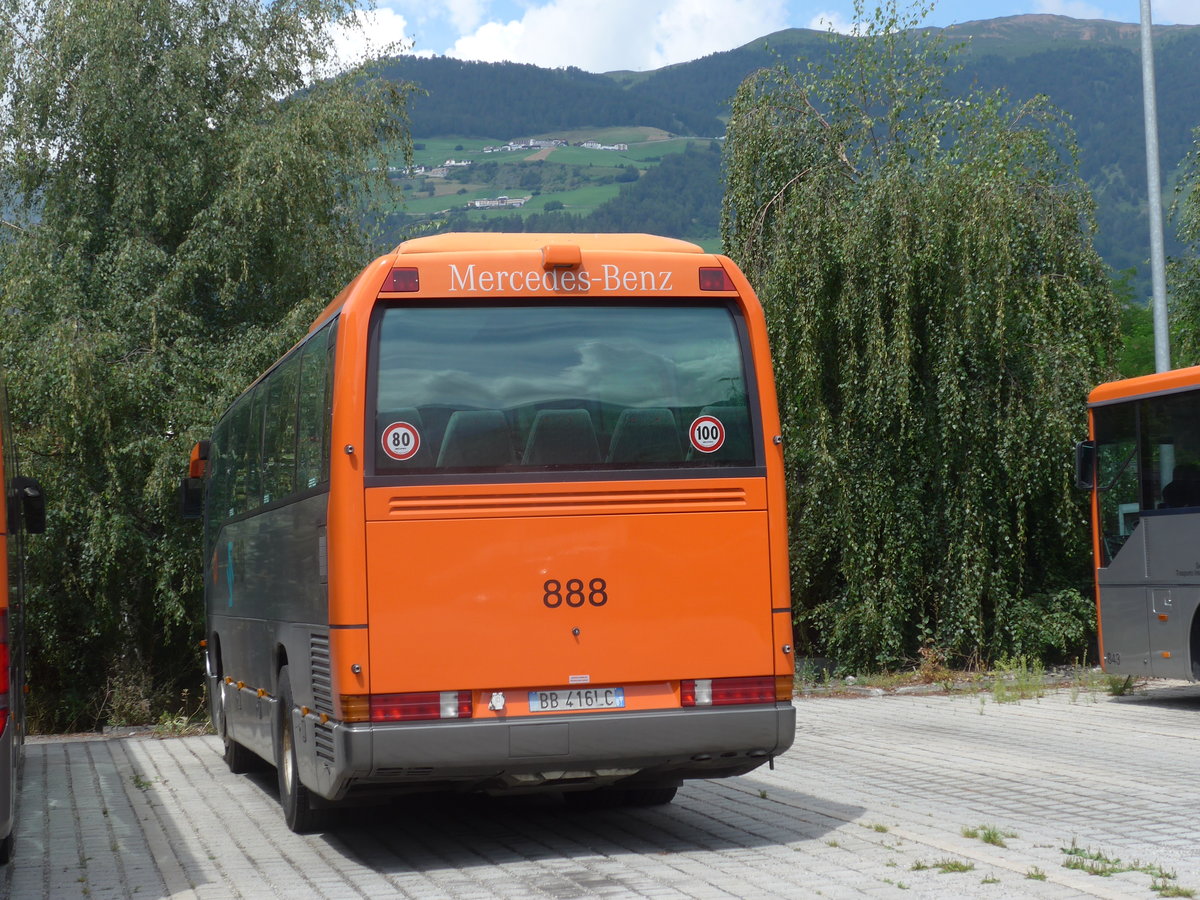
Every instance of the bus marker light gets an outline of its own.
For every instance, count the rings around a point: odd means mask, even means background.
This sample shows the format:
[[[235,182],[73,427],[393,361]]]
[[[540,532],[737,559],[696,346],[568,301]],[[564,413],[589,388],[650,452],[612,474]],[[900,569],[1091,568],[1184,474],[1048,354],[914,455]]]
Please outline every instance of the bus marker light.
[[[260,698],[264,697],[266,693],[265,689],[260,688],[258,689],[257,690],[257,696]]]
[[[1159,614],[1157,618],[1161,621],[1168,621],[1168,617],[1169,618],[1167,614]]]
[[[794,677],[790,674],[784,675],[777,675],[775,681],[775,699],[778,701],[791,701],[794,689]]]
[[[310,709],[306,706],[301,706],[300,710],[302,715],[306,717],[310,714]]]
[[[419,291],[419,273],[417,268],[402,268],[398,267],[391,269],[381,289],[382,293],[415,292]]]
[[[210,441],[202,440],[195,443],[190,453],[188,473],[189,478],[202,478],[206,475],[208,461],[210,453]]]
[[[366,722],[370,720],[370,708],[369,697],[365,695],[341,695],[340,702],[343,722]]]
[[[1162,651],[1161,655],[1163,659],[1171,658],[1171,654],[1172,655],[1170,651]]]
[[[245,683],[242,681],[238,681],[236,684],[238,689],[240,690],[245,688]]]
[[[699,269],[699,286],[701,291],[736,291],[736,288],[729,275],[722,267],[704,267]]]
[[[581,251],[578,245],[570,244],[549,244],[542,248],[543,269],[565,269],[579,267],[582,263]]]

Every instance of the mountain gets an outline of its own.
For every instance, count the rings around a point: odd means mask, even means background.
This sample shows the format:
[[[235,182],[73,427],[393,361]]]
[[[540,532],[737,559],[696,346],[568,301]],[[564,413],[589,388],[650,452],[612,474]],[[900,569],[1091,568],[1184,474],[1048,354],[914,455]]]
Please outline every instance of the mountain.
[[[412,127],[417,139],[439,135],[502,139],[608,126],[649,126],[680,135],[720,136],[730,99],[743,78],[758,68],[780,64],[798,66],[825,61],[834,44],[827,33],[789,28],[734,49],[649,72],[614,72],[598,75],[571,68],[550,70],[528,65],[473,63],[441,58],[400,57],[391,63],[391,76],[417,82],[427,93],[412,102]],[[966,42],[959,69],[946,77],[950,91],[1005,88],[1016,101],[1042,93],[1070,116],[1079,141],[1081,171],[1097,198],[1098,250],[1115,269],[1138,268],[1137,293],[1147,294],[1148,227],[1145,218],[1145,174],[1139,26],[1112,22],[1081,20],[1052,15],[1027,15],[964,23],[942,30],[947,38]],[[1161,159],[1168,205],[1181,162],[1192,146],[1192,129],[1200,124],[1200,93],[1194,86],[1200,67],[1200,26],[1155,26],[1155,50]],[[604,226],[637,229],[637,221],[621,223],[606,213]],[[643,188],[633,183],[623,190],[634,195]],[[715,218],[708,226],[715,237],[719,226]],[[711,211],[713,202],[690,204]],[[1178,244],[1168,240],[1168,252],[1178,252]],[[622,208],[635,208],[628,198]]]
[[[614,79],[573,68],[545,69],[526,64],[473,62],[441,57],[402,56],[391,59],[383,71],[388,79],[416,82],[426,93],[414,97],[410,104],[412,132],[417,137],[448,135],[467,137],[510,138],[579,127],[648,126],[675,133],[716,135],[724,129],[714,114],[696,113],[690,105],[674,105],[653,94],[636,94],[622,88]]]

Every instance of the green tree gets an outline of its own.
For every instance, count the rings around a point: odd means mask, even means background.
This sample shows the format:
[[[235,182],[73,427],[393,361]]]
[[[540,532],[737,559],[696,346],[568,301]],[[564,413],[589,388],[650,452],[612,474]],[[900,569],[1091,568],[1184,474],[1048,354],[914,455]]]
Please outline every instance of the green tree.
[[[941,86],[950,50],[916,27],[927,9],[901,15],[890,1],[822,68],[794,74],[783,66],[749,77],[736,92],[727,134],[723,240],[756,287],[769,314],[791,476],[791,550],[799,636],[849,669],[872,669],[915,660],[923,645],[969,662],[1010,654],[1081,649],[1092,616],[1081,590],[1088,576],[1085,516],[1070,479],[1070,447],[1084,432],[1083,402],[1091,385],[1111,374],[1117,337],[1117,307],[1105,269],[1092,247],[1092,202],[1074,167],[1070,129],[1040,100],[1014,106],[1001,94],[948,98]]]
[[[1171,309],[1172,358],[1175,365],[1186,366],[1200,364],[1200,126],[1193,131],[1193,148],[1183,164],[1179,190],[1180,194],[1173,211],[1178,223],[1178,235],[1184,246],[1185,254],[1170,261],[1168,267],[1169,290]]]
[[[1112,282],[1114,292],[1120,307],[1120,326],[1122,337],[1122,344],[1118,357],[1118,370],[1120,377],[1125,378],[1149,374],[1155,372],[1154,327],[1152,311],[1146,303],[1137,301],[1134,283],[1137,273],[1136,269],[1130,268],[1114,274]]]
[[[202,563],[196,527],[176,521],[174,491],[193,440],[206,436],[221,408],[303,333],[312,316],[369,257],[371,241],[362,224],[389,189],[384,174],[390,153],[409,158],[405,87],[387,83],[365,68],[334,74],[333,27],[353,24],[354,0],[0,0],[0,178],[5,214],[0,257],[0,363],[6,370],[27,468],[42,479],[50,502],[49,531],[31,547],[28,639],[34,725],[57,728],[144,717],[180,687],[198,685]]]

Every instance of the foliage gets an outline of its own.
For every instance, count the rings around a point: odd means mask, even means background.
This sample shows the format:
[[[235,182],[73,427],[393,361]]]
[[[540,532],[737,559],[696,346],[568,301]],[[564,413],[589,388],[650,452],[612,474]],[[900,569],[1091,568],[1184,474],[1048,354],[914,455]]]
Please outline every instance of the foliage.
[[[1186,161],[1180,185],[1180,194],[1174,208],[1178,223],[1180,236],[1186,247],[1186,253],[1171,260],[1168,269],[1171,329],[1172,359],[1175,365],[1186,366],[1200,364],[1200,126],[1193,131],[1194,146]]]
[[[1127,378],[1153,373],[1156,367],[1153,313],[1149,305],[1136,301],[1133,283],[1137,271],[1131,268],[1114,274],[1112,281],[1114,293],[1120,305],[1120,324],[1122,343],[1117,362],[1120,377]]]
[[[857,38],[845,38],[829,69],[795,74],[782,65],[747,78],[735,97],[727,138],[723,235],[727,249],[749,275],[768,311],[790,472],[793,587],[802,642],[853,672],[894,666],[915,658],[920,647],[931,645],[954,657],[975,661],[1042,652],[1047,645],[1081,642],[1086,620],[1076,617],[1088,568],[1084,510],[1070,480],[1070,445],[1084,432],[1083,401],[1092,384],[1112,374],[1118,314],[1108,277],[1091,244],[1091,201],[1074,168],[1070,130],[1044,101],[1010,104],[1002,93],[947,98],[942,80],[950,52],[930,34],[910,30],[922,12],[903,18],[889,1]],[[1067,610],[1047,617],[1042,596]]]
[[[136,699],[103,686],[141,684],[146,696],[165,697],[199,681],[201,567],[198,529],[176,520],[174,492],[193,440],[206,436],[220,410],[260,371],[303,333],[311,317],[365,260],[371,247],[361,225],[367,208],[386,195],[385,164],[395,145],[406,143],[406,89],[361,68],[331,78],[331,27],[354,12],[355,0],[107,0],[1,0],[0,5],[0,179],[6,213],[0,255],[0,288],[5,296],[0,363],[9,373],[14,414],[28,469],[42,480],[50,502],[49,531],[30,545],[29,650],[34,728],[88,727],[136,708]],[[104,697],[121,696],[122,710],[106,710]]]

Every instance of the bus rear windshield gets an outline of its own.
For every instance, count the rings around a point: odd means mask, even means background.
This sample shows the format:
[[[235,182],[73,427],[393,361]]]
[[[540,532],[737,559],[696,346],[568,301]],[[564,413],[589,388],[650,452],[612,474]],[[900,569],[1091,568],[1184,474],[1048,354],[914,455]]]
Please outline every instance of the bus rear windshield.
[[[724,304],[624,305],[513,305],[389,306],[377,311],[373,337],[374,455],[376,474],[730,467],[754,466],[756,454],[743,345],[735,310]]]

